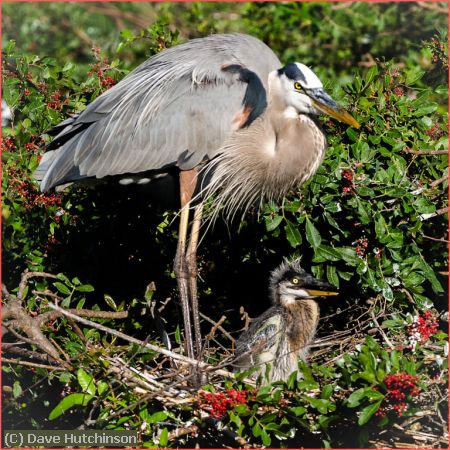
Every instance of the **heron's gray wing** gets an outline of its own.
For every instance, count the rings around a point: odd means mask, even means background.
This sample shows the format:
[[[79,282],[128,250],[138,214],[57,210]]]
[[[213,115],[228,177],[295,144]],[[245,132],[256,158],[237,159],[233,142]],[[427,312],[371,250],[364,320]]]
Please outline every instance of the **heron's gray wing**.
[[[265,89],[269,72],[281,66],[279,60],[266,45],[251,36],[235,34],[209,36],[167,49],[142,64],[115,86],[100,96],[79,115],[66,121],[56,128],[57,136],[46,148],[56,151],[47,160],[45,170],[38,170],[42,177],[41,190],[47,190],[54,186],[82,178],[144,172],[151,170],[163,170],[172,165],[178,165],[183,169],[192,168],[204,159],[213,157],[229,133],[241,126],[245,126],[264,110]]]
[[[252,322],[248,330],[241,335],[236,343],[235,360],[235,367],[243,369],[258,365],[269,361],[265,355],[275,355],[278,346],[280,334],[283,330],[281,329],[282,319],[282,311],[277,307],[272,307]]]

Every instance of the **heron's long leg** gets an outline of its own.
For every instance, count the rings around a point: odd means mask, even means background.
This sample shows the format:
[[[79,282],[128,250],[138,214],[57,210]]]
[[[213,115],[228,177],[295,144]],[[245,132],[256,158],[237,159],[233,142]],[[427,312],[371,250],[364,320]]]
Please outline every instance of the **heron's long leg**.
[[[177,248],[174,265],[174,269],[177,279],[178,288],[182,307],[182,311],[184,323],[184,329],[187,354],[189,358],[194,358],[193,344],[190,315],[188,278],[187,274],[185,258],[186,248],[186,239],[189,217],[189,207],[181,209]]]
[[[180,198],[181,208],[178,240],[174,266],[174,270],[176,275],[182,308],[187,355],[191,358],[195,358],[192,335],[191,316],[189,294],[188,270],[186,262],[186,250],[187,236],[189,221],[189,208],[188,204],[192,197],[196,181],[196,170],[189,171],[180,171]]]
[[[198,242],[203,209],[203,204],[201,203],[195,207],[193,220],[191,225],[191,229],[189,242],[186,255],[190,298],[192,307],[192,316],[194,328],[194,346],[196,357],[200,359],[201,351],[201,343],[202,341],[199,316],[197,284],[197,263],[196,259]]]

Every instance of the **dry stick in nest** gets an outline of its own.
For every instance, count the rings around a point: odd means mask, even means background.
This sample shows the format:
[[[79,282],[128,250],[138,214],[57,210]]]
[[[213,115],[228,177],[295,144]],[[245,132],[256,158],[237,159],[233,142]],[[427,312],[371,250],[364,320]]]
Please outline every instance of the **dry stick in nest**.
[[[24,361],[17,359],[6,358],[2,358],[2,363],[7,363],[25,366],[28,366],[34,368],[40,368],[47,369],[51,371],[67,371],[67,367],[61,367],[44,364],[35,363]]]
[[[236,376],[227,370],[219,369],[206,363],[195,360],[160,347],[153,344],[149,344],[118,331],[80,317],[79,316],[61,308],[58,306],[49,302],[48,306],[66,316],[87,326],[98,329],[112,335],[149,349],[156,352],[170,357],[174,359],[199,368],[205,371],[212,371],[219,375],[230,378],[234,378]],[[248,379],[249,384],[253,382]]]
[[[223,322],[221,318],[219,321],[219,323],[216,322],[204,314],[200,312],[199,313],[199,314],[202,318],[206,320],[213,325],[222,332],[224,336],[226,336],[233,344],[235,339],[231,336],[231,334],[226,331],[221,325],[222,321]],[[226,316],[221,316],[224,317]]]

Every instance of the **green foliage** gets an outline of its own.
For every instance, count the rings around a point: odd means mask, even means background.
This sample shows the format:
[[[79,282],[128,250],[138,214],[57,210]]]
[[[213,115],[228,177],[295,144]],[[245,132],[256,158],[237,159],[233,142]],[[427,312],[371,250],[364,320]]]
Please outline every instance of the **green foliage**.
[[[283,442],[289,448],[310,432],[320,432],[323,442],[332,442],[334,447],[341,447],[343,443],[339,429],[343,426],[350,427],[357,423],[360,429],[353,431],[361,436],[374,431],[373,422],[378,422],[379,428],[385,428],[395,420],[396,414],[374,418],[381,405],[386,405],[386,395],[387,391],[384,381],[387,375],[404,373],[414,375],[420,371],[422,380],[420,384],[425,391],[433,390],[433,382],[430,375],[435,369],[431,366],[424,366],[427,352],[420,349],[416,353],[392,349],[388,351],[371,337],[366,337],[366,343],[357,348],[355,352],[345,354],[332,365],[307,364],[299,362],[299,371],[303,378],[297,378],[297,372],[293,373],[286,382],[276,382],[271,385],[262,387],[247,404],[236,407],[234,411],[228,411],[228,417],[222,420],[250,443],[279,446],[276,442]],[[415,412],[415,399],[410,396],[409,401],[409,416]],[[252,389],[246,383],[237,385],[238,389]]]
[[[379,4],[358,1],[349,5],[330,3],[116,3],[103,4],[83,3],[4,4],[3,8],[3,97],[15,112],[11,127],[2,131],[4,281],[10,289],[18,285],[23,269],[58,273],[58,279],[32,280],[25,293],[27,311],[33,316],[50,311],[44,299],[32,293],[52,291],[64,308],[131,312],[126,320],[99,318],[98,322],[146,340],[151,326],[142,311],[161,299],[174,296],[173,256],[176,236],[172,210],[159,212],[137,191],[88,190],[75,186],[63,193],[42,194],[33,178],[43,145],[51,140],[48,130],[70,116],[77,113],[146,58],[177,43],[213,32],[248,32],[265,40],[285,62],[299,60],[315,69],[334,98],[347,105],[362,127],[358,130],[330,120],[322,120],[330,143],[324,162],[310,182],[278,204],[270,203],[239,226],[230,242],[228,230],[220,224],[206,236],[200,260],[200,298],[202,310],[210,317],[219,317],[227,310],[226,329],[241,329],[237,311],[242,303],[253,317],[268,307],[265,276],[285,256],[302,256],[302,265],[317,277],[327,280],[342,291],[340,307],[347,310],[345,322],[358,321],[357,314],[368,308],[380,318],[383,335],[378,332],[351,351],[341,354],[330,348],[329,360],[303,364],[286,381],[255,389],[239,374],[236,380],[203,387],[212,393],[229,389],[251,391],[245,404],[234,405],[212,428],[225,428],[254,446],[275,446],[367,446],[370,438],[400,419],[391,412],[382,418],[388,399],[386,376],[406,373],[417,377],[426,401],[439,403],[439,383],[446,380],[447,364],[444,348],[448,335],[441,331],[414,349],[408,348],[408,334],[419,311],[430,310],[438,317],[446,308],[447,233],[447,83],[448,57],[446,25],[438,3],[431,9],[414,2]],[[179,446],[171,432],[188,425],[212,426],[196,392],[190,392],[187,402],[171,403],[155,396],[143,403],[138,388],[147,387],[142,367],[165,366],[154,352],[118,342],[98,330],[83,326],[78,329],[64,317],[46,325],[44,332],[62,350],[74,369],[58,372],[3,364],[7,421],[19,419],[31,427],[75,427],[89,417],[97,427],[141,429],[143,447]],[[169,305],[163,315],[173,344],[182,347],[183,338],[178,308]],[[340,317],[325,323],[321,333],[347,328]],[[115,363],[121,360],[136,378],[123,380]],[[209,361],[221,362],[221,349],[208,353]],[[43,385],[32,386],[45,376],[52,388],[51,396]],[[406,416],[418,409],[413,398],[408,398]],[[28,405],[39,405],[39,414],[31,414]],[[183,444],[194,446],[196,440],[186,437]],[[352,440],[343,433],[351,429]]]
[[[446,117],[437,113],[438,104],[430,100],[434,93],[445,91],[443,86],[428,90],[420,89],[418,95],[410,95],[423,74],[412,77],[407,72],[386,65],[381,68],[373,66],[362,79],[358,75],[346,89],[355,107],[355,115],[363,126],[359,131],[336,124],[331,124],[327,157],[307,188],[288,199],[283,206],[268,205],[264,213],[267,230],[277,236],[285,236],[294,249],[304,247],[304,237],[312,250],[312,270],[319,277],[326,277],[329,282],[339,286],[347,281],[357,282],[361,287],[383,295],[389,301],[408,302],[404,289],[409,290],[420,308],[430,307],[432,295],[443,293],[443,288],[435,273],[445,268],[442,256],[443,247],[426,241],[427,237],[435,235],[437,225],[444,235],[446,227],[444,221],[434,217],[436,212],[445,208],[447,201],[445,190],[448,159],[446,154],[427,157],[409,153],[419,150],[438,151],[447,150]],[[295,238],[292,228],[298,232]]]

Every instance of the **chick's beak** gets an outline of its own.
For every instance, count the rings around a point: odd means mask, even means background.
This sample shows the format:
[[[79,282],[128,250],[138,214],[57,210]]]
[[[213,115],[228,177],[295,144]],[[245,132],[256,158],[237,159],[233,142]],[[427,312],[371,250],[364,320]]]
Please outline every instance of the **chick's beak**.
[[[312,89],[307,92],[307,94],[311,99],[314,105],[319,111],[332,117],[342,122],[359,129],[360,125],[346,110],[339,105],[322,89],[318,88],[319,89]]]
[[[303,287],[311,297],[322,297],[335,296],[339,295],[335,287],[325,282],[318,280],[311,276],[307,280]]]

